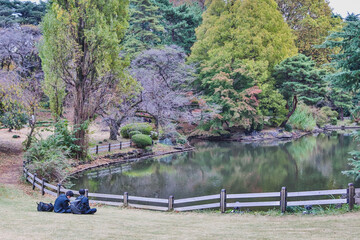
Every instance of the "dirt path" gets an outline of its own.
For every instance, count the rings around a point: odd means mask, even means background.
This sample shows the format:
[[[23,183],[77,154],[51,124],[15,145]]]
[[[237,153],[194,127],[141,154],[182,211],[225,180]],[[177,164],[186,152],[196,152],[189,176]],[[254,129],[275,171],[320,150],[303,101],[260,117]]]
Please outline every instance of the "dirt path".
[[[25,134],[18,131],[11,132],[11,133],[4,129],[0,130],[0,183],[7,184],[18,184],[20,181],[22,170],[22,158],[23,154],[22,149],[22,142],[25,138],[24,137]],[[16,139],[12,138],[13,135],[18,135],[21,137]]]

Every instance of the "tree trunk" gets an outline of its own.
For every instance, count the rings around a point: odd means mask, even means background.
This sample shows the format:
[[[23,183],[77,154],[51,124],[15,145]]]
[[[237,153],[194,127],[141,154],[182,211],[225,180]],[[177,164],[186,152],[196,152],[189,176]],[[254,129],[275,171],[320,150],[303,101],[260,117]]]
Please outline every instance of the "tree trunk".
[[[36,118],[33,114],[32,116],[32,119],[29,121],[31,129],[29,135],[27,136],[27,140],[25,148],[27,151],[30,147],[32,142],[32,136],[35,128],[36,122]]]
[[[109,124],[110,130],[110,140],[117,140],[117,136],[120,134],[118,133],[120,125],[118,124],[116,120],[111,119]]]
[[[82,159],[86,156],[87,148],[87,143],[85,138],[86,134],[86,130],[84,128],[84,123],[88,120],[87,115],[85,110],[84,99],[85,97],[83,91],[83,86],[82,81],[79,81],[79,84],[76,85],[76,90],[74,108],[74,128],[76,141],[75,142],[76,145],[79,146],[79,150],[75,152],[77,160],[78,159]],[[81,80],[82,78],[82,74],[78,72],[78,76]]]
[[[298,100],[297,101],[297,97],[296,94],[293,98],[293,105],[292,103],[293,108],[292,109],[288,114],[285,120],[280,126],[281,127],[285,127],[285,126],[287,123],[289,119],[295,111],[297,106]]]

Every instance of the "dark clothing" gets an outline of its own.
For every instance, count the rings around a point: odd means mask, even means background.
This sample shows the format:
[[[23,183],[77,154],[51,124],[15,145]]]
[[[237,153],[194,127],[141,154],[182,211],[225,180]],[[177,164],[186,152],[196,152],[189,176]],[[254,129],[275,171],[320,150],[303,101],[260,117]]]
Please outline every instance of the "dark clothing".
[[[88,198],[83,195],[80,195],[80,196],[76,198],[76,200],[80,200],[81,198],[82,208],[84,209],[80,209],[85,213],[82,214],[93,214],[98,210],[95,208],[91,209],[90,207]]]
[[[55,201],[54,206],[54,212],[57,213],[71,213],[71,209],[69,207],[69,203],[70,201],[65,194],[61,194]]]

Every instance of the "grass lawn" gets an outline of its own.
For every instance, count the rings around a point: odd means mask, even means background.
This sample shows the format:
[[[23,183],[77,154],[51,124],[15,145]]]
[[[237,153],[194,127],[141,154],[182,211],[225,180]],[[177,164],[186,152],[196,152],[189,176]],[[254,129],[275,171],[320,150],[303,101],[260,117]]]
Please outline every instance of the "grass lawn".
[[[360,233],[360,212],[338,215],[328,215],[318,216],[306,215],[296,216],[292,215],[280,216],[269,216],[229,214],[224,214],[208,212],[198,213],[194,212],[188,213],[169,213],[140,210],[98,206],[98,212],[93,216],[36,212],[36,201],[54,202],[54,198],[41,196],[38,192],[31,192],[29,185],[18,187],[11,185],[0,185],[0,239],[357,239]]]

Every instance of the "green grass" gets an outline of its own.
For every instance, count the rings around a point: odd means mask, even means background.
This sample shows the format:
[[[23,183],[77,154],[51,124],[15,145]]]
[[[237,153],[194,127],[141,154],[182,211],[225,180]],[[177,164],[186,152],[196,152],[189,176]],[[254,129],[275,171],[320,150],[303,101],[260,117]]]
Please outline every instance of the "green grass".
[[[356,239],[360,232],[359,224],[360,213],[348,213],[334,216],[330,215],[317,216],[311,215],[304,215],[264,216],[248,214],[222,214],[215,212],[170,213],[100,206],[97,213],[91,216],[81,215],[46,213],[36,211],[36,201],[54,202],[54,198],[44,197],[32,191],[30,195],[24,194],[21,190],[9,185],[0,185],[0,239]],[[27,185],[26,189],[31,188]]]

